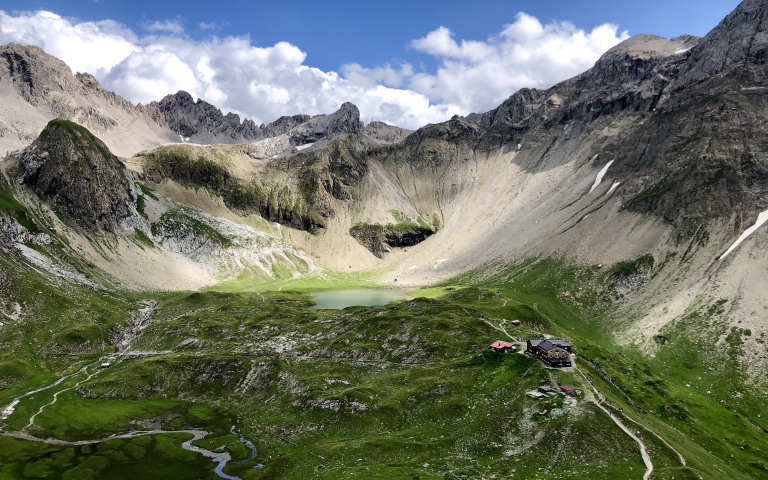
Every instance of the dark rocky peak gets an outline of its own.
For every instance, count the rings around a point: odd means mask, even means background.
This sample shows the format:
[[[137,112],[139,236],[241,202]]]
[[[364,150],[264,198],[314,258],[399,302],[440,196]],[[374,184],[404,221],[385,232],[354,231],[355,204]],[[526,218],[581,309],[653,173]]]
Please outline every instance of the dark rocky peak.
[[[155,117],[156,121],[164,123],[173,131],[185,139],[198,143],[235,143],[246,142],[263,138],[262,131],[249,119],[241,123],[238,115],[233,113],[223,114],[219,108],[199,98],[196,102],[189,93],[184,91],[180,91],[175,94],[168,95],[159,102],[154,102],[147,108],[156,109]]]
[[[241,121],[239,115],[232,113],[223,114],[221,110],[200,98],[196,102],[189,93],[184,91],[180,91],[175,94],[168,95],[159,102],[152,102],[147,108],[158,123],[165,124],[185,141],[204,144],[217,143],[244,143],[253,142],[285,134],[294,128],[310,120],[310,115],[284,116],[269,124],[257,126],[252,120],[246,118]]]
[[[269,138],[288,133],[292,129],[297,126],[307,122],[312,118],[309,115],[303,114],[288,116],[283,116],[271,123],[265,126],[263,125],[259,127],[264,133],[264,138]]]
[[[726,71],[734,67],[743,68],[749,80],[755,82],[764,82],[767,78],[764,66],[768,58],[768,3],[764,0],[745,0],[717,26],[705,36],[691,52],[684,74],[678,83],[680,87],[700,82]]]
[[[423,149],[430,150],[435,142],[469,146],[474,146],[483,133],[483,129],[476,122],[460,116],[456,115],[448,121],[436,124],[430,124],[421,128],[406,138],[402,144],[405,148],[414,149]]]
[[[359,135],[361,131],[360,122],[360,113],[357,107],[349,102],[345,102],[336,112],[326,115],[318,115],[313,117],[308,121],[294,128],[288,133],[291,145],[303,145],[316,142],[317,140],[324,139],[331,140],[348,136],[355,136]]]
[[[130,231],[143,225],[143,221],[136,211],[137,190],[132,178],[118,158],[110,152],[106,145],[85,128],[75,123],[60,119],[50,121],[35,141],[18,155],[18,181],[32,190],[55,212],[88,232],[96,234],[107,232]]]

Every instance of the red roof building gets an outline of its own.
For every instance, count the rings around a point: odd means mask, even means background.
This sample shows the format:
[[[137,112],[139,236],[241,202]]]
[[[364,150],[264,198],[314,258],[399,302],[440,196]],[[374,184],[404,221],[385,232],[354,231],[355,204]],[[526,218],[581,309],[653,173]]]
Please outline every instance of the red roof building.
[[[498,340],[489,346],[492,352],[499,353],[508,353],[516,348],[513,343]]]

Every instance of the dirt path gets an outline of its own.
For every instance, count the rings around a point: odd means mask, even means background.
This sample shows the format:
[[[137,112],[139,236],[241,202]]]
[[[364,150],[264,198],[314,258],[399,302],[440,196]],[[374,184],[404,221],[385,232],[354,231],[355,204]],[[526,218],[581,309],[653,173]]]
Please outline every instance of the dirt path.
[[[75,372],[61,377],[51,384],[47,385],[25,393],[14,398],[10,404],[5,407],[0,412],[0,421],[2,421],[9,417],[15,410],[16,405],[24,398],[54,387],[68,379],[83,372],[85,369],[94,364],[89,364],[84,366]]]
[[[56,403],[59,395],[64,392],[77,388],[81,384],[88,381],[100,371],[98,369],[92,373],[88,375],[85,379],[78,381],[74,386],[60,390],[53,395],[53,400],[47,404],[41,406],[37,412],[31,416],[29,422],[22,430],[22,432],[25,432],[34,425],[35,418],[42,413],[45,408],[52,405]],[[81,371],[85,370],[88,366],[92,366],[102,361],[100,360],[83,368]]]
[[[129,353],[140,335],[141,331],[153,318],[159,302],[151,301],[138,311],[137,321],[128,322],[129,330],[117,344],[118,352],[101,357],[97,360],[82,367],[73,373],[61,377],[50,384],[25,393],[15,397],[9,405],[0,410],[0,423],[11,416],[21,400],[42,391],[50,389],[73,377],[84,373],[89,368],[107,361],[113,361]],[[40,407],[38,411],[30,417],[29,422],[22,432],[33,426],[35,418],[47,407],[56,403],[59,394],[75,388],[98,374],[102,370],[97,370],[78,382],[74,386],[66,388],[54,393],[52,401]]]
[[[484,319],[483,321],[486,323],[494,329],[500,332],[501,332],[511,339],[516,342],[517,340],[512,335],[507,332],[503,325],[507,321],[505,320],[504,320],[500,323],[498,327],[489,321]]]
[[[686,461],[682,454],[678,451],[663,438],[658,434],[654,431],[642,425],[631,418],[625,415],[623,415],[625,419],[641,427],[653,435],[664,444],[677,455],[683,467],[687,466]]]
[[[640,446],[641,455],[646,466],[646,471],[643,476],[643,480],[649,480],[653,470],[653,465],[650,456],[644,443],[635,433],[633,430],[628,427],[608,409],[602,404],[606,402],[605,398],[589,380],[587,376],[576,366],[575,362],[573,362],[573,369],[579,372],[592,389],[597,399],[594,403],[612,419],[616,425],[620,428]]]
[[[278,288],[278,291],[281,291],[283,287],[287,286],[293,283],[294,283],[300,279],[296,279],[294,280],[288,281],[288,282],[282,285]]]
[[[67,441],[54,438],[41,438],[33,436],[27,432],[35,423],[35,418],[43,412],[46,408],[56,403],[60,394],[73,389],[90,380],[102,371],[96,366],[107,360],[113,361],[122,357],[131,355],[133,346],[140,336],[143,329],[153,318],[159,302],[153,301],[146,304],[144,309],[139,310],[138,322],[129,323],[130,329],[118,344],[118,352],[100,358],[96,361],[83,366],[75,372],[61,377],[49,385],[28,392],[17,397],[0,412],[0,421],[6,420],[14,411],[16,406],[24,398],[45,390],[50,389],[75,376],[86,372],[89,367],[97,368],[74,385],[55,392],[52,401],[42,406],[31,416],[27,425],[20,432],[4,432],[0,427],[0,435],[30,441],[60,446],[75,446],[99,443],[115,439],[135,438],[140,436],[177,433],[187,433],[192,434],[193,438],[181,444],[183,449],[195,452],[212,459],[217,465],[213,470],[218,476],[227,480],[242,480],[238,477],[229,475],[223,472],[224,467],[231,461],[231,455],[227,452],[214,452],[191,444],[210,433],[202,429],[180,430],[175,431],[165,430],[157,430],[133,431],[123,434],[118,434],[103,438],[94,440]]]

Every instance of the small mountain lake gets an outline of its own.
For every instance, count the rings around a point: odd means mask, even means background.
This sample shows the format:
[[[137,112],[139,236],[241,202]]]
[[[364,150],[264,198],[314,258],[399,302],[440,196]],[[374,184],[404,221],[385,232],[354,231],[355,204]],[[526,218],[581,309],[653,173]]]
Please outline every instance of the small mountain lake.
[[[316,304],[312,309],[342,309],[351,306],[377,306],[384,305],[396,300],[402,300],[410,298],[406,294],[406,289],[400,289],[381,288],[379,289],[357,289],[311,293],[312,299]]]

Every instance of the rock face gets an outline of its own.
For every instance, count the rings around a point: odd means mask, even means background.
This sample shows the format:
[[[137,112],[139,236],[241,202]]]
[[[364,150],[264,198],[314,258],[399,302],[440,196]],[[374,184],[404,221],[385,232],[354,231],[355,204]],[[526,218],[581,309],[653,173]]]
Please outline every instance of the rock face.
[[[259,137],[259,129],[253,122],[247,119],[241,123],[238,115],[230,113],[225,116],[219,109],[209,103],[199,99],[196,103],[191,95],[184,91],[179,91],[178,93],[164,97],[160,102],[148,105],[148,110],[157,109],[156,118],[159,123],[165,122],[172,131],[192,142],[204,144],[215,143],[215,139],[222,137],[224,143],[243,143]]]
[[[19,223],[16,219],[12,218],[4,213],[0,211],[0,249],[8,251],[13,249],[15,244],[33,243],[41,245],[50,245],[53,241],[48,234],[39,232],[35,233],[31,232]]]
[[[229,113],[224,115],[221,110],[206,101],[199,99],[195,102],[190,94],[184,91],[180,91],[175,94],[168,95],[159,102],[152,102],[145,108],[158,123],[166,125],[174,132],[188,142],[204,144],[219,143],[244,143],[257,141],[283,134],[292,128],[309,120],[309,115],[298,115],[287,117],[282,117],[267,126],[257,126],[252,120],[244,119],[241,124],[240,118],[237,114]]]
[[[84,73],[73,74],[66,64],[37,47],[12,44],[0,46],[0,101],[4,107],[0,112],[0,149],[2,153],[27,146],[37,137],[48,121],[57,118],[67,119],[85,126],[104,141],[113,150],[119,154],[128,156],[140,150],[153,147],[174,140],[172,132],[166,127],[160,126],[141,108],[135,106],[121,97],[104,89],[92,75]]]
[[[123,164],[109,150],[105,144],[83,127],[65,120],[52,120],[30,146],[19,153],[18,182],[30,188],[55,212],[90,233],[97,234],[131,231],[135,228],[147,229],[145,222],[136,210],[137,190],[135,183]]]

